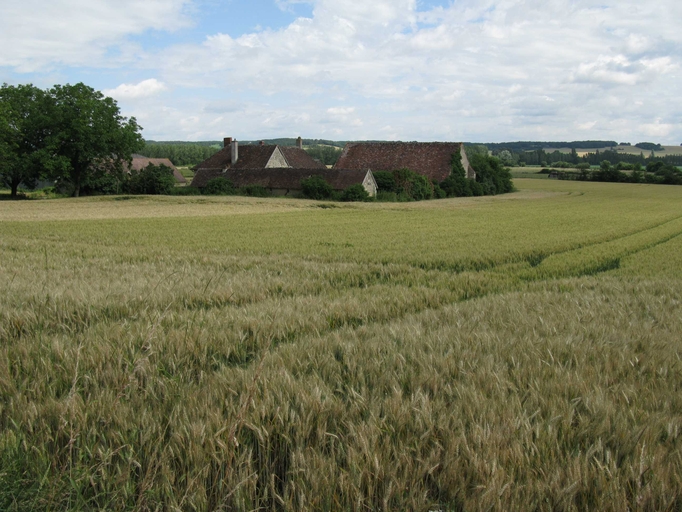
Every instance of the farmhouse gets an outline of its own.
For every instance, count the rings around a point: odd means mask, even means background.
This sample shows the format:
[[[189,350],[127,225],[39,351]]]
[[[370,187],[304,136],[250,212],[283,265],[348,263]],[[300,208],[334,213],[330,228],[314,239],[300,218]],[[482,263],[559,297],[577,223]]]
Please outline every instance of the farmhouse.
[[[406,168],[426,176],[433,181],[440,182],[446,179],[450,175],[452,168],[452,159],[454,154],[460,153],[462,158],[462,164],[466,172],[467,178],[475,179],[476,175],[468,160],[463,143],[439,142],[420,143],[416,142],[382,142],[378,143],[348,143],[334,167],[346,169],[371,169],[375,171],[391,171]]]
[[[270,168],[248,169],[237,168],[222,171],[215,169],[204,169],[197,171],[191,185],[198,188],[203,188],[211,179],[220,178],[228,179],[235,187],[240,188],[248,186],[260,186],[266,189],[272,194],[278,196],[293,196],[302,190],[301,181],[314,176],[321,176],[336,191],[342,191],[355,184],[361,184],[372,198],[377,193],[377,184],[370,170],[319,169],[291,168]]]
[[[327,169],[323,164],[309,156],[302,148],[302,140],[299,136],[296,147],[260,144],[239,146],[236,140],[225,138],[223,149],[195,167],[196,172],[191,187],[203,188],[211,179],[218,178],[228,179],[235,187],[258,186],[265,188],[274,195],[282,196],[295,195],[301,191],[301,181],[312,176],[321,176],[335,191],[342,191],[354,184],[362,184],[370,196],[376,196],[377,186],[371,171],[367,169]]]
[[[128,173],[134,170],[136,171],[140,171],[149,165],[163,165],[169,167],[173,172],[175,180],[179,183],[186,184],[187,182],[183,175],[180,172],[172,163],[168,158],[150,158],[137,154],[132,154],[132,163],[129,167],[124,163],[124,171]]]
[[[248,169],[285,168],[312,169],[325,169],[324,165],[311,157],[302,149],[302,138],[298,138],[296,147],[288,147],[277,145],[266,145],[261,142],[259,145],[245,145],[239,146],[238,142],[229,137],[224,139],[224,148],[195,167],[197,173],[204,170]]]

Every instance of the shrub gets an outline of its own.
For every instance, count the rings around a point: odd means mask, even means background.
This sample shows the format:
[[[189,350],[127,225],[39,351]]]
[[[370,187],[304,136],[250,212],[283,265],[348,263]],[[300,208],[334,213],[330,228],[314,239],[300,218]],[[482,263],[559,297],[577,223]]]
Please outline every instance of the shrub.
[[[387,171],[377,171],[373,173],[379,191],[388,192],[396,192],[396,183],[395,178],[393,172]]]
[[[125,187],[126,191],[131,194],[149,194],[153,195],[168,194],[175,186],[175,180],[172,169],[164,165],[158,165],[150,164],[139,171],[132,171],[129,176]]]
[[[403,168],[392,172],[395,182],[395,191],[399,198],[402,194],[406,196],[411,200],[420,200],[431,199],[433,196],[433,186],[427,177],[419,174],[407,168]]]
[[[341,196],[341,201],[352,202],[365,201],[369,200],[370,196],[363,186],[363,185],[358,183],[351,186],[344,190]]]
[[[429,179],[425,176],[419,174],[413,173],[413,176],[411,178],[411,195],[414,200],[427,200],[433,198],[433,186]]]
[[[220,177],[216,177],[208,181],[204,188],[203,187],[202,193],[206,195],[230,195],[235,193],[235,189],[231,181],[225,178]]]
[[[459,197],[470,196],[472,195],[471,184],[473,181],[462,176],[458,176],[453,173],[440,184],[440,188],[444,191],[447,197]]]
[[[470,184],[469,185],[473,196],[480,196],[484,195],[484,191],[483,188],[479,182],[472,180],[470,180]]]
[[[590,169],[591,167],[592,166],[588,163],[581,163],[576,165],[576,169],[580,170],[581,171],[586,171]]]
[[[447,195],[446,191],[441,188],[439,184],[434,182],[433,185],[433,197],[436,199],[441,199],[447,197]]]
[[[397,199],[397,194],[394,192],[390,192],[378,190],[376,197],[376,201],[381,202],[397,202],[398,198]]]
[[[104,195],[119,194],[127,190],[126,182],[119,176],[114,173],[103,173],[88,177],[81,185],[79,195]],[[70,196],[73,193],[72,184],[68,183],[67,188]],[[134,193],[146,193],[144,192],[131,192]]]
[[[170,192],[170,195],[177,196],[186,196],[201,195],[201,191],[198,187],[187,186],[179,187],[175,186]]]
[[[569,168],[573,167],[573,164],[563,161],[556,161],[558,162],[554,162],[551,166],[553,168],[558,168],[562,169]]]
[[[308,178],[301,180],[302,195],[307,198],[316,200],[329,199],[333,196],[333,188],[320,176],[312,176]]]
[[[485,195],[505,193],[510,192],[514,190],[511,174],[508,168],[504,167],[499,159],[490,156],[478,155],[474,155],[469,161],[476,172],[476,180],[481,186]]]
[[[631,170],[635,169],[633,164],[621,161],[616,165],[616,169],[621,171],[626,170]]]
[[[269,191],[265,187],[257,185],[253,185],[247,186],[238,189],[239,194],[252,197],[270,197],[271,195]]]

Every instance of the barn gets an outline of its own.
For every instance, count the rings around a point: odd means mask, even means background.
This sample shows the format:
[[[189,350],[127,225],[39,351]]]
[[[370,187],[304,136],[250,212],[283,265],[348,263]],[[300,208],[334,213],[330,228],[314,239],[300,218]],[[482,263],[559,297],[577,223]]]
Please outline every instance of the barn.
[[[194,167],[197,173],[203,170],[222,171],[229,169],[255,169],[278,168],[321,169],[326,168],[322,163],[312,158],[302,148],[302,140],[299,136],[296,147],[291,147],[276,145],[266,145],[262,143],[255,145],[239,145],[237,140],[228,137],[224,139],[224,148]]]
[[[345,169],[370,169],[374,171],[391,171],[406,168],[423,175],[435,182],[442,182],[450,175],[452,168],[452,159],[455,154],[460,153],[467,178],[475,179],[476,175],[468,160],[463,143],[451,142],[379,142],[375,143],[347,143],[340,157],[334,167]]]
[[[229,180],[236,187],[259,186],[264,188],[276,196],[295,196],[301,193],[301,181],[314,176],[321,176],[336,191],[340,192],[355,184],[361,184],[371,197],[375,197],[377,190],[377,185],[370,170],[321,169],[291,168],[268,168],[246,169],[239,168],[222,170],[214,169],[199,169],[190,185],[202,189],[211,179],[222,178]]]

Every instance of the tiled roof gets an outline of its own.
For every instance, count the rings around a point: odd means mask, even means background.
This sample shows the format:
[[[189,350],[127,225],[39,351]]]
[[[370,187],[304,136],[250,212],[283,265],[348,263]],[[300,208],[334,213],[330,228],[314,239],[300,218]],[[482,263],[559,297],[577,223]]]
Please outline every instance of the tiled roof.
[[[304,150],[296,147],[278,146],[284,155],[289,165],[293,168],[304,169],[304,168],[317,169],[325,168],[324,164],[313,158]]]
[[[463,150],[463,143],[452,143],[432,142],[428,143],[410,142],[382,142],[378,143],[350,143],[346,145],[335,167],[350,169],[370,169],[374,171],[391,171],[403,168],[407,168],[438,182],[443,181],[451,172],[452,155]],[[468,162],[463,154],[463,163],[467,172]]]
[[[301,180],[314,176],[321,176],[331,185],[334,190],[344,190],[352,185],[362,183],[367,174],[368,170],[326,169],[272,168],[261,168],[259,169],[230,169],[223,171],[212,169],[198,169],[190,186],[202,188],[213,178],[220,177],[230,180],[235,187],[254,186],[260,186],[271,189],[301,190]]]
[[[310,157],[304,150],[294,147],[286,147],[274,145],[239,145],[237,163],[233,166],[231,160],[231,147],[226,147],[216,153],[206,160],[196,166],[196,170],[205,169],[212,169],[223,170],[227,168],[238,169],[256,169],[265,167],[275,151],[278,147],[284,156],[289,165],[294,168],[310,168],[315,169],[324,168],[324,165]]]
[[[177,168],[172,163],[168,158],[150,158],[140,155],[134,154],[132,160],[132,164],[129,170],[124,163],[124,168],[128,173],[131,170],[139,171],[151,164],[156,165],[164,165],[172,169],[176,181],[180,183],[186,183],[187,181]]]

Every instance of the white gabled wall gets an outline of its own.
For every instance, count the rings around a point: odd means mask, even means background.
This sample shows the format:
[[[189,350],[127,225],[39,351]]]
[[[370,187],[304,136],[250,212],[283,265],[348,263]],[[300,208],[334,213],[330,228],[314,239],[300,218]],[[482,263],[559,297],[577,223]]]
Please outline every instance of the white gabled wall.
[[[376,197],[378,187],[371,171],[367,171],[367,173],[364,179],[362,184],[365,189],[368,193],[370,197]]]
[[[283,154],[280,150],[279,147],[275,147],[275,149],[272,154],[270,158],[264,168],[289,168],[290,166],[286,160]]]
[[[470,164],[463,144],[461,144],[460,155],[461,153],[461,161],[464,169],[466,173],[466,177],[470,179],[476,179],[476,174]]]

